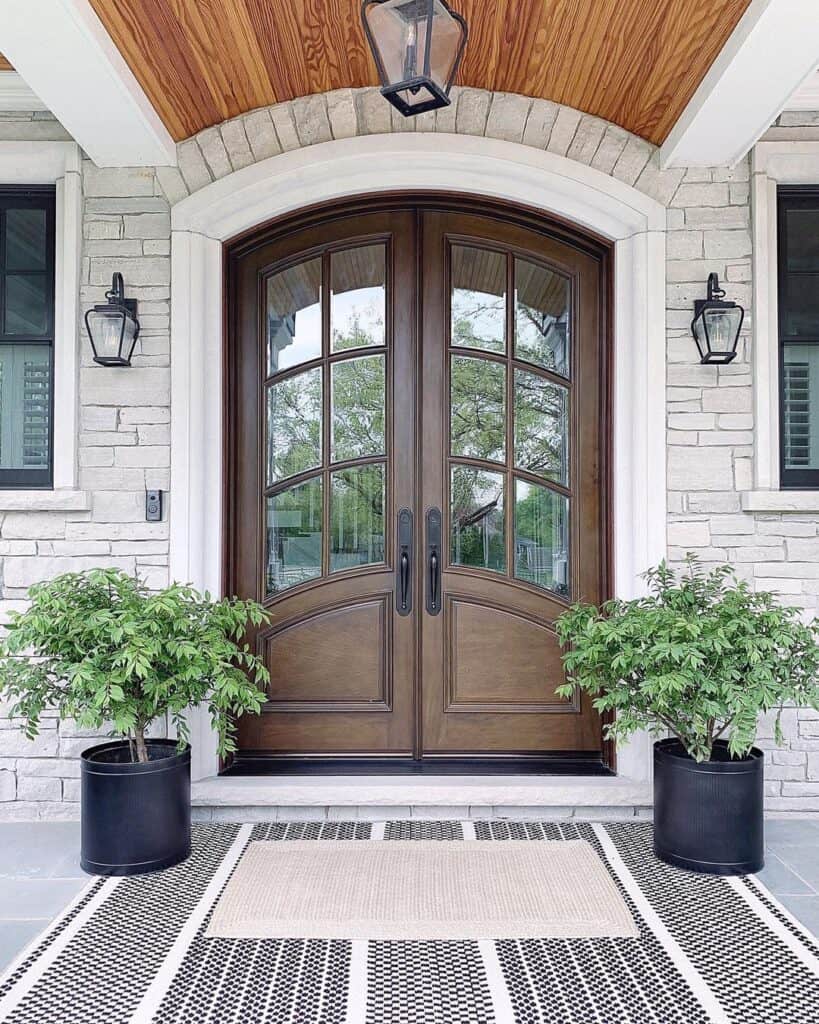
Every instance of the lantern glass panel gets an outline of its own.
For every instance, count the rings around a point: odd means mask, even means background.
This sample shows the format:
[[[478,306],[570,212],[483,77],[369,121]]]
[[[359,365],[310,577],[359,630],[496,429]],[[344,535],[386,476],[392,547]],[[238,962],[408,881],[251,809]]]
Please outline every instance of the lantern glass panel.
[[[126,360],[130,360],[136,342],[138,327],[138,322],[129,315],[125,315],[125,319],[123,337],[122,341],[121,354]]]
[[[455,68],[462,31],[460,24],[454,19],[438,0],[433,1],[433,21],[430,48],[429,77],[444,90],[448,91]]]
[[[100,359],[113,359],[120,356],[120,342],[123,337],[123,328],[126,318],[124,312],[115,310],[92,310],[87,317],[96,357]]]
[[[367,11],[367,17],[384,71],[386,85],[394,85],[423,74],[429,14],[431,7],[429,0],[386,0],[386,2],[372,5]]]
[[[739,329],[741,325],[742,310],[737,306],[722,308],[706,308],[703,313],[709,348],[711,352],[725,353],[734,351]]]

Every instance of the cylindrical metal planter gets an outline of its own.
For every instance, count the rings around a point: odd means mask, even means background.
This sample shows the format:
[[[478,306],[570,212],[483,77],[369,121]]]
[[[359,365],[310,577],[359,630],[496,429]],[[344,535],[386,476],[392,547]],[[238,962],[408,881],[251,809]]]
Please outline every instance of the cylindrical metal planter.
[[[191,843],[190,776],[190,747],[179,753],[173,740],[152,739],[147,741],[150,759],[148,763],[132,763],[127,742],[115,741],[95,746],[83,752],[81,760],[81,868],[91,874],[124,876],[151,872],[177,864],[189,856]]]
[[[688,755],[677,739],[665,739],[654,744],[654,851],[661,860],[692,871],[721,875],[736,875],[758,872],[764,865],[763,808],[763,753],[755,747],[743,759],[731,759],[724,741],[716,742],[712,760],[698,763]]]

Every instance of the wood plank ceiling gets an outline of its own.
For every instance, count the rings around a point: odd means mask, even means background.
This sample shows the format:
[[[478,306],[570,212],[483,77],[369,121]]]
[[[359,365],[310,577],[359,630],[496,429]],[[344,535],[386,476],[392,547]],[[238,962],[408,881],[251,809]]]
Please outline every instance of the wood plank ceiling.
[[[459,80],[461,84],[551,99],[610,120],[657,144],[662,143],[751,0],[494,0],[453,0],[453,6],[467,18],[470,36]],[[375,70],[360,25],[360,0],[91,0],[92,4],[170,132],[177,141],[247,110],[314,92],[376,84]]]

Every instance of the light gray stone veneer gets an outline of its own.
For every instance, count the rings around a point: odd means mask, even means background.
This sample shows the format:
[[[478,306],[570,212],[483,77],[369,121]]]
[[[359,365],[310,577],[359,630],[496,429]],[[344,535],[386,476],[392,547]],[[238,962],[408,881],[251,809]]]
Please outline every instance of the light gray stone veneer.
[[[667,333],[668,553],[674,562],[693,550],[704,563],[733,562],[740,576],[814,615],[819,603],[819,514],[751,514],[741,511],[740,492],[751,486],[753,449],[751,274],[751,245],[747,158],[733,168],[660,169],[656,148],[617,126],[545,100],[456,87],[451,106],[410,123],[395,117],[377,91],[344,89],[252,111],[179,144],[177,168],[101,170],[84,160],[82,310],[102,300],[113,270],[124,273],[128,294],[138,299],[142,331],[132,369],[112,370],[95,367],[81,332],[79,483],[90,495],[90,508],[68,512],[0,512],[0,612],[22,607],[29,584],[65,571],[112,564],[137,572],[154,588],[168,583],[168,523],[144,523],[144,488],[169,489],[170,205],[232,171],[289,150],[329,140],[399,130],[453,132],[507,139],[565,156],[615,177],[667,205]],[[77,753],[93,740],[71,725],[48,718],[37,741],[27,742],[15,721],[0,717],[0,819],[74,817],[77,813]],[[784,715],[785,748],[775,748],[772,721],[763,719],[760,738],[768,759],[767,804],[770,811],[819,812],[819,713],[789,709]],[[727,367],[702,366],[697,362],[689,327],[694,299],[702,297],[710,271],[716,271],[746,312],[739,358]],[[66,138],[58,123],[44,115],[0,115],[0,138]],[[771,132],[816,132],[817,117],[802,114],[798,124],[783,116]]]

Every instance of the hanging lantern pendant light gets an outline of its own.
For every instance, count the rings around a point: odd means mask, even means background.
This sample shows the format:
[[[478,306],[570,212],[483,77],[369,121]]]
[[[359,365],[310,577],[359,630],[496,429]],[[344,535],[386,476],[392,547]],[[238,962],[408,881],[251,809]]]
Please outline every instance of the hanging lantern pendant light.
[[[381,94],[406,117],[450,105],[449,93],[460,64],[467,38],[467,26],[462,16],[451,10],[445,0],[362,0],[362,20],[366,36],[375,60],[382,87]]]

